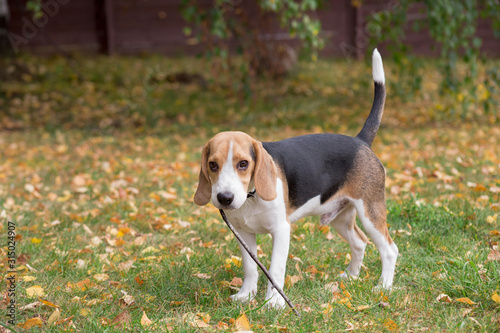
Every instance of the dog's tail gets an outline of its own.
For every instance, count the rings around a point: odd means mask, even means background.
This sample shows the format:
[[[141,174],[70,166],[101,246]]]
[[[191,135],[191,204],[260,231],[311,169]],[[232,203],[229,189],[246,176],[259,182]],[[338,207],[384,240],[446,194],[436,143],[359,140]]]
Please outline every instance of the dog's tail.
[[[381,122],[384,108],[386,94],[385,83],[385,77],[382,59],[380,53],[375,49],[373,53],[372,62],[374,86],[374,99],[371,111],[363,127],[357,136],[357,137],[365,142],[370,146],[371,146]]]

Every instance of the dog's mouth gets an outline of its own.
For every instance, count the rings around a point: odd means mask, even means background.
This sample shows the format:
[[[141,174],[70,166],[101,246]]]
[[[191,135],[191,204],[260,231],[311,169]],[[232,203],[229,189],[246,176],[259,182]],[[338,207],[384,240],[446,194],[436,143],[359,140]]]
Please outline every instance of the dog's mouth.
[[[228,205],[224,205],[219,202],[215,201],[214,203],[213,201],[214,206],[219,209],[228,210],[235,210],[239,208],[234,205],[234,203],[232,203]]]

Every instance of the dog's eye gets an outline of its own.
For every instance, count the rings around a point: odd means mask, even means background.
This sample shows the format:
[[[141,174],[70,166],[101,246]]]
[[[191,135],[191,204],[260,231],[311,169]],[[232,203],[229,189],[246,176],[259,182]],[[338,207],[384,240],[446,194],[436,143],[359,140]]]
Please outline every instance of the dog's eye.
[[[209,162],[209,167],[212,172],[216,172],[218,170],[218,166],[216,162]]]
[[[249,162],[245,160],[240,161],[237,165],[237,168],[240,170],[246,170],[248,168]]]

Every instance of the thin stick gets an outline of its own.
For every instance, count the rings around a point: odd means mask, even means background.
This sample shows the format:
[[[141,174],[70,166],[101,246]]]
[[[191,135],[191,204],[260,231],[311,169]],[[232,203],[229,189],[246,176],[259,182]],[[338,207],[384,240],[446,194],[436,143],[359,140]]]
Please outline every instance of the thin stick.
[[[254,253],[252,253],[247,244],[243,240],[239,234],[236,230],[228,220],[223,210],[219,209],[220,213],[223,219],[229,228],[233,233],[239,242],[245,249],[247,252],[265,274],[272,285],[274,289],[276,289],[283,298],[298,317],[300,317],[300,313],[298,311],[294,306],[290,300],[283,291],[276,283],[265,267],[258,259]]]

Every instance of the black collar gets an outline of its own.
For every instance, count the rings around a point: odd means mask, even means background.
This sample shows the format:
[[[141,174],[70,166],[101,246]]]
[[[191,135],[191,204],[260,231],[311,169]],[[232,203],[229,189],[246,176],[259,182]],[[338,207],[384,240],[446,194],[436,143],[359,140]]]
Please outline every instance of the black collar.
[[[247,198],[254,197],[256,193],[256,192],[255,188],[254,190],[250,192],[247,194]]]

